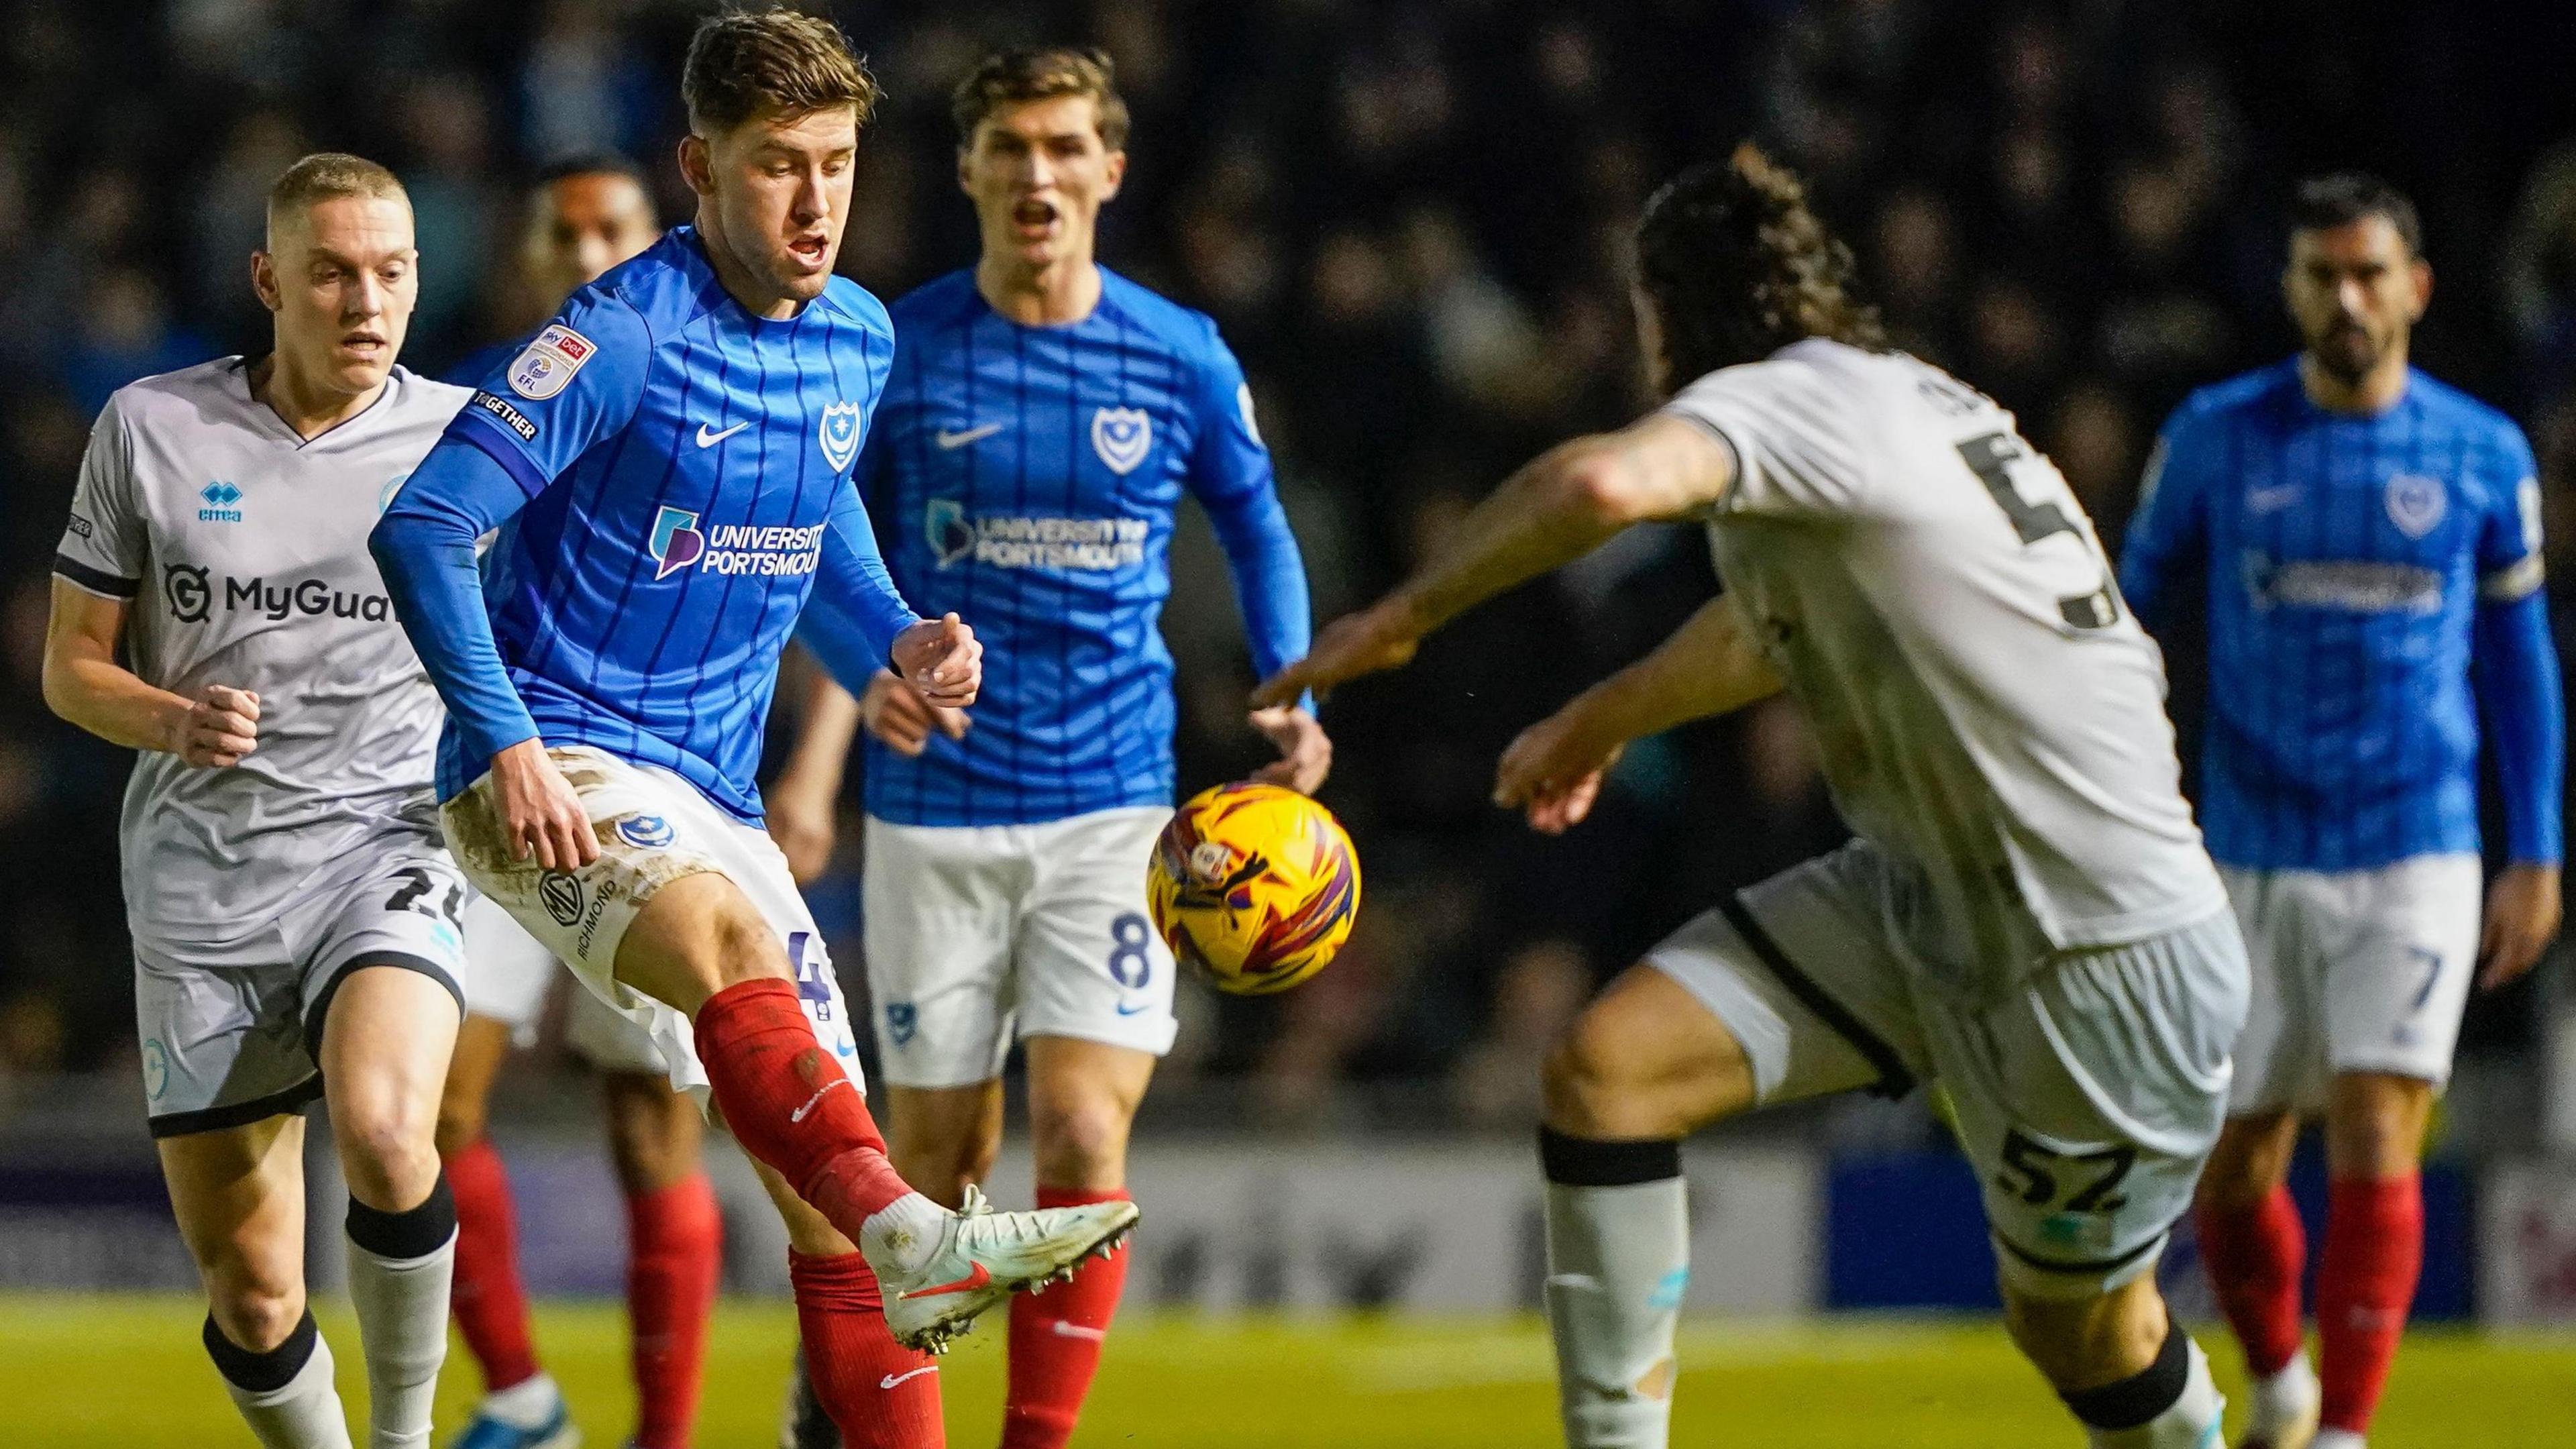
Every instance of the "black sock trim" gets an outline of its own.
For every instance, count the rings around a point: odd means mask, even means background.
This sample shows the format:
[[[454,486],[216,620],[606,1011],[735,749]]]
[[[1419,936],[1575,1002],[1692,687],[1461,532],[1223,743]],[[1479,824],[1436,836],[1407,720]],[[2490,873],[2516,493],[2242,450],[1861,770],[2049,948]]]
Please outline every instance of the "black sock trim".
[[[1878,1073],[1878,1081],[1865,1090],[1894,1101],[1911,1092],[1915,1080],[1896,1050],[1794,963],[1786,952],[1742,903],[1741,895],[1720,900],[1719,911],[1753,952],[1791,994],[1851,1045]]]
[[[211,1312],[205,1318],[202,1337],[206,1348],[219,1373],[230,1383],[248,1393],[269,1394],[285,1387],[306,1367],[319,1341],[317,1324],[309,1308],[279,1347],[261,1354],[235,1345],[221,1330]]]
[[[1558,1185],[1584,1187],[1616,1187],[1680,1178],[1679,1141],[1666,1139],[1601,1140],[1573,1137],[1542,1126],[1538,1137],[1545,1180]]]
[[[2167,1336],[2154,1363],[2131,1377],[2091,1389],[2060,1394],[2077,1419],[2094,1428],[2110,1432],[2130,1430],[2148,1423],[2169,1410],[2185,1392],[2189,1375],[2189,1338],[2182,1330],[2169,1324]]]
[[[372,1208],[352,1196],[349,1201],[346,1231],[352,1242],[375,1257],[394,1260],[418,1259],[438,1250],[456,1233],[457,1219],[452,1192],[442,1170],[428,1198],[412,1209],[390,1213]]]

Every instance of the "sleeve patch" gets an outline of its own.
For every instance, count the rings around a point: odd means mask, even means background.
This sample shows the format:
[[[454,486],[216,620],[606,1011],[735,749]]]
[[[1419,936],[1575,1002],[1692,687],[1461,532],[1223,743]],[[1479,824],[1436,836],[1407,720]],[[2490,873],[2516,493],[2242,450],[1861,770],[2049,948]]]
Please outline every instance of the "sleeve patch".
[[[1242,423],[1252,442],[1258,446],[1266,446],[1257,423],[1254,399],[1250,384],[1246,382],[1238,386],[1236,399]]]
[[[538,435],[538,427],[526,415],[506,400],[487,391],[478,390],[473,395],[470,406],[486,414],[514,434],[524,443],[533,443]],[[513,366],[512,385],[517,386],[517,368]]]
[[[2527,476],[2518,483],[2517,496],[2524,551],[2536,555],[2541,551],[2543,542],[2543,496],[2537,478]]]
[[[2480,581],[2479,594],[2482,600],[2495,603],[2510,603],[2528,597],[2541,587],[2545,578],[2545,569],[2541,555],[2535,553],[2487,575]]]
[[[83,539],[94,539],[94,526],[90,520],[76,512],[69,515],[67,526],[71,533]]]
[[[505,377],[511,390],[532,401],[542,401],[558,395],[596,351],[596,344],[582,334],[559,323],[545,327],[510,365]]]

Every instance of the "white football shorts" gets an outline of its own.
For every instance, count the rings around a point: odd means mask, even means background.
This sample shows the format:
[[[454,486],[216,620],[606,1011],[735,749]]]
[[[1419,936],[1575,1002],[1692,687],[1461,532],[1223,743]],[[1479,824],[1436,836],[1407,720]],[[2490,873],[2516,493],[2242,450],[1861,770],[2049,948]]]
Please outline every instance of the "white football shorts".
[[[1930,984],[1889,927],[1890,866],[1874,846],[1861,841],[1771,878],[1686,925],[1645,958],[1716,1014],[1746,1053],[1763,1105],[1862,1088],[1898,1097],[1920,1079],[1945,1088],[1961,1142],[1978,1173],[2001,1271],[2014,1290],[2031,1297],[2088,1298],[2152,1271],[2173,1225],[2188,1209],[2202,1165],[2225,1122],[2231,1049],[2244,1018],[2248,988],[2243,946],[2227,912],[2133,944],[2057,952],[2004,1001],[1975,1005]]]
[[[155,938],[138,925],[135,938],[137,1016],[150,1131],[157,1138],[235,1127],[300,1108],[322,1093],[317,1063],[326,1016],[341,980],[359,965],[386,965],[415,970],[441,983],[462,1004],[460,915],[469,891],[433,832],[394,822],[383,837],[303,888],[283,912],[246,936],[215,948]]]
[[[2238,1074],[2232,1107],[2237,1113],[2322,1109],[2332,1075],[2368,1070],[2445,1084],[2476,967],[2482,917],[2483,867],[2476,855],[2419,856],[2374,869],[2348,872],[2221,869],[2253,966],[2253,994],[2246,1029],[2237,1046]]]
[[[578,872],[553,871],[512,857],[503,842],[488,775],[444,806],[446,833],[467,878],[567,966],[590,993],[645,1033],[667,1066],[674,1087],[705,1098],[709,1081],[696,1054],[691,1026],[682,1013],[615,980],[614,963],[624,934],[656,891],[673,882],[702,872],[723,875],[759,910],[783,946],[803,1007],[821,1043],[834,1052],[855,1085],[862,1076],[854,1034],[824,942],[794,884],[787,862],[763,829],[733,820],[678,774],[576,745],[548,750],[588,811],[601,847],[601,858]]]
[[[931,827],[867,819],[863,887],[864,933],[874,1024],[887,1080],[908,1087],[950,1088],[997,1078],[1015,1037],[1060,1035],[1165,1055],[1176,1037],[1173,955],[1152,926],[1146,900],[1146,870],[1156,839],[1173,813],[1166,807],[1135,807],[1094,812],[1035,825]]]
[[[470,900],[464,914],[465,949],[459,979],[466,1011],[510,1027],[514,1043],[523,1048],[534,1043],[540,1018],[554,989],[570,979],[555,957],[503,908],[478,892]],[[565,1044],[599,1071],[663,1075],[668,1069],[657,1046],[645,1030],[586,990],[575,989],[566,1005]]]

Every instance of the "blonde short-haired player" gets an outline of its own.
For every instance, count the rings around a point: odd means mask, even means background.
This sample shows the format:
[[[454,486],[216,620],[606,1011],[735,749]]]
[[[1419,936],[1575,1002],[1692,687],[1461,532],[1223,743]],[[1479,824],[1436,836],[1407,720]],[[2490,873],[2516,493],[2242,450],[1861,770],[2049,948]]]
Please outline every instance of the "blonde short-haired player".
[[[368,1373],[374,1449],[418,1449],[428,1441],[435,1378],[444,1356],[455,1214],[431,1135],[458,1018],[459,915],[467,893],[440,837],[431,782],[441,710],[366,546],[370,530],[467,396],[396,365],[418,290],[412,208],[393,174],[353,155],[317,154],[298,161],[273,186],[251,281],[273,317],[273,347],[261,358],[227,357],[120,388],[97,421],[57,560],[44,672],[46,700],[68,721],[142,753],[127,793],[122,846],[149,1117],[176,1217],[209,1294],[204,1342],[245,1421],[268,1449],[330,1449],[351,1444],[327,1349],[306,1302],[302,1107],[323,1099],[348,1187],[348,1271]]]
[[[2204,1356],[2168,1315],[2151,1271],[2219,1130],[2249,982],[2237,924],[2181,794],[2159,653],[2123,607],[2092,529],[2066,482],[1993,401],[1940,370],[1887,347],[1873,316],[1849,295],[1849,254],[1809,210],[1799,185],[1748,145],[1727,165],[1691,169],[1651,199],[1638,229],[1640,341],[1665,406],[1625,430],[1565,443],[1524,469],[1470,515],[1439,559],[1376,606],[1324,629],[1312,657],[1263,686],[1256,703],[1404,664],[1423,635],[1466,608],[1648,519],[1703,520],[1726,591],[1652,654],[1523,734],[1502,759],[1495,798],[1552,831],[1582,818],[1625,742],[1786,690],[1808,719],[1853,844],[1748,889],[1676,932],[1588,1007],[1544,1067],[1547,1287],[1569,1443],[1585,1447],[1665,1445],[1689,1242],[1678,1141],[1714,1119],[1819,1094],[1942,1083],[1981,1180],[2011,1334],[2101,1449],[2209,1449],[2223,1408]]]

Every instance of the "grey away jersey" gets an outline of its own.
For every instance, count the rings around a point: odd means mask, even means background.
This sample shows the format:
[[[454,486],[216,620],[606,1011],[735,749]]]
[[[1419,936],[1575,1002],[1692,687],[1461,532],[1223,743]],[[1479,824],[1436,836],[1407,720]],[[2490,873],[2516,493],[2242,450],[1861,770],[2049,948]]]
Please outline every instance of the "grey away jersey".
[[[1825,775],[1848,823],[1914,873],[1886,906],[1934,979],[1983,999],[2009,990],[2053,950],[2132,942],[2225,909],[2225,895],[2182,795],[2160,652],[2124,607],[2090,522],[2055,466],[2019,437],[2012,416],[1980,393],[1915,358],[1815,339],[1697,380],[1667,410],[1711,429],[1734,449],[1740,478],[1709,519],[1716,564],[1817,733]]]
[[[132,601],[125,634],[132,669],[149,683],[192,698],[216,683],[256,692],[262,704],[258,750],[233,769],[193,769],[172,753],[142,753],[129,784],[122,820],[124,891],[137,938],[191,950],[199,961],[271,920],[302,883],[390,832],[438,830],[431,784],[441,705],[398,622],[366,543],[379,514],[469,394],[398,368],[368,410],[307,442],[250,392],[245,361],[235,356],[137,382],[117,391],[96,422],[54,571],[90,593]]]

